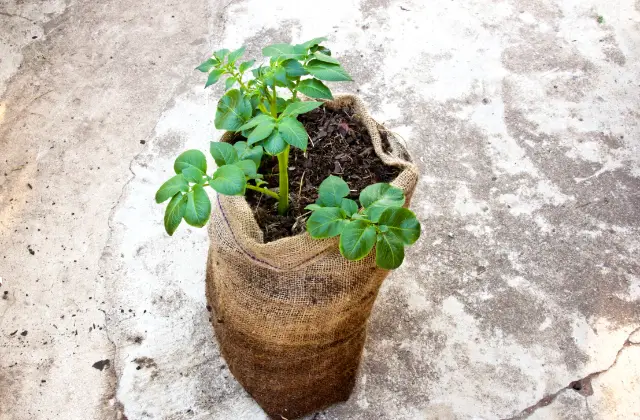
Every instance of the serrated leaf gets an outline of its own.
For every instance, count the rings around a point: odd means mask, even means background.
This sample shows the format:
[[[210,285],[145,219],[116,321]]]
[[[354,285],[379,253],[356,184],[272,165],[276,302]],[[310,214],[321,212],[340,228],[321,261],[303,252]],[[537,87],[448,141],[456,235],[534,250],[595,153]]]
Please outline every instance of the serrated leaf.
[[[299,148],[304,151],[307,147],[308,141],[308,135],[303,125],[293,117],[286,117],[279,122],[278,126],[278,130],[283,139],[289,144]]]
[[[333,207],[327,207],[315,210],[307,221],[306,227],[312,238],[319,239],[324,238],[328,238],[340,235],[347,222],[344,217],[344,213],[341,209]]]
[[[236,131],[251,117],[252,111],[251,104],[241,93],[238,89],[232,89],[225,93],[218,103],[218,105],[214,121],[216,129],[223,129],[231,131]]]
[[[317,59],[313,59],[304,67],[308,72],[320,80],[331,81],[351,81],[352,79],[344,69],[340,65],[328,63]]]
[[[333,64],[339,64],[338,60],[334,58],[319,51],[315,51],[317,52],[314,52],[314,57],[319,60],[325,62]]]
[[[330,89],[319,80],[314,78],[311,78],[300,81],[297,87],[298,91],[307,96],[312,98],[323,99],[333,99]]]
[[[356,261],[361,259],[369,254],[376,242],[376,232],[375,227],[364,221],[358,220],[347,223],[340,236],[339,249],[342,255],[349,260]]]
[[[235,165],[239,167],[244,173],[244,174],[250,178],[254,178],[258,175],[257,172],[257,167],[254,161],[249,159],[245,159],[247,160],[241,160],[235,163]]]
[[[265,121],[256,126],[253,130],[249,136],[247,140],[248,145],[252,145],[266,138],[271,134],[275,127],[275,123],[272,121]]]
[[[358,212],[358,207],[357,203],[353,200],[347,198],[343,198],[340,204],[340,206],[345,212],[349,217]]]
[[[274,121],[274,119],[271,115],[263,114],[258,114],[236,130],[237,131],[242,131],[250,129],[262,123],[269,121]]]
[[[210,142],[210,152],[216,163],[219,167],[224,165],[231,164],[235,163],[238,159],[238,155],[236,150],[231,144],[224,142]]]
[[[197,68],[196,66],[196,70],[207,73],[211,70],[216,66],[217,62],[214,58],[210,58],[202,62]]]
[[[293,78],[302,76],[308,74],[308,73],[299,61],[294,59],[290,59],[283,61],[282,66],[285,70],[287,76]]]
[[[238,49],[230,53],[229,54],[227,59],[229,64],[230,63],[235,63],[239,57],[240,58],[243,54],[247,47],[243,46]]]
[[[294,102],[289,104],[285,109],[281,115],[281,118],[290,116],[294,117],[298,115],[306,113],[316,108],[317,108],[323,104],[322,102],[308,101],[300,101],[298,102]]]
[[[263,154],[263,149],[260,145],[253,147],[248,147],[246,141],[239,141],[234,144],[234,148],[237,150],[239,160],[244,160],[248,159],[253,160],[257,167],[261,166],[260,165]]]
[[[240,72],[243,73],[251,67],[252,67],[255,62],[255,60],[250,60],[240,64],[239,69]]]
[[[348,185],[344,180],[339,177],[331,175],[323,180],[318,189],[319,196],[317,202],[319,204],[325,207],[339,207],[344,197],[346,197],[350,192]]]
[[[209,183],[212,188],[218,192],[225,195],[242,195],[245,193],[246,185],[246,179],[243,170],[237,166],[232,164],[231,165],[227,164],[218,168],[213,175],[213,176]]]
[[[174,170],[177,174],[182,173],[185,168],[194,167],[200,170],[201,172],[206,173],[207,169],[207,164],[205,155],[199,150],[193,149],[184,152],[177,157],[174,163]]]
[[[204,188],[200,185],[195,185],[192,190],[187,193],[187,202],[185,211],[183,216],[186,222],[191,225],[197,227],[201,227],[205,225],[209,218],[211,210],[211,205],[210,200]]]
[[[378,183],[369,186],[362,190],[359,197],[361,205],[365,208],[365,212],[371,221],[377,222],[380,216],[384,210],[390,207],[400,207],[404,205],[405,197],[402,190],[387,183]]]
[[[274,130],[271,134],[262,144],[266,152],[271,155],[277,155],[283,152],[287,144],[278,131]]]
[[[321,43],[327,40],[329,40],[325,37],[318,37],[310,40],[301,44],[305,49],[308,49]]]
[[[173,197],[169,203],[165,211],[164,220],[164,226],[167,233],[171,236],[176,230],[181,222],[185,212],[187,203],[187,196],[180,193],[176,193]]]
[[[208,77],[205,87],[206,88],[211,85],[216,83],[225,72],[224,70],[220,69],[217,69],[210,71]]]
[[[303,59],[305,55],[296,51],[295,46],[288,44],[281,43],[283,44],[276,44],[268,46],[263,48],[262,52],[264,56],[273,57],[284,59]]]
[[[174,176],[164,183],[159,189],[156,193],[155,197],[156,203],[161,203],[174,196],[179,192],[185,192],[189,191],[189,185],[187,181],[182,174]]]
[[[378,233],[376,241],[376,262],[377,266],[386,269],[394,269],[398,267],[402,264],[404,257],[404,245],[396,236],[388,232],[386,233]]]
[[[420,235],[421,231],[421,227],[419,222],[412,211],[402,207],[392,207],[384,210],[380,216],[378,223],[382,229],[383,226],[387,228],[387,232],[394,235],[405,245],[410,245],[416,242]]]

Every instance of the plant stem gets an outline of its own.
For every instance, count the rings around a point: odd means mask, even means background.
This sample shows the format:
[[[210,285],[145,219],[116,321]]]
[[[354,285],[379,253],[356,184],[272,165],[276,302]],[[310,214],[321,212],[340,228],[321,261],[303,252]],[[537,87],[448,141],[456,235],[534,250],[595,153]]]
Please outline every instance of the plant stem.
[[[280,199],[279,195],[273,191],[272,191],[268,189],[248,184],[247,183],[246,188],[249,189],[260,192],[262,193],[278,200]]]
[[[287,145],[285,149],[281,154],[277,155],[279,167],[279,194],[278,213],[281,215],[285,215],[289,207],[289,192],[288,169],[288,164],[290,148],[290,145]]]
[[[273,91],[271,107],[272,115],[275,118],[277,118],[277,111],[276,107],[277,101],[277,96],[275,84],[273,86]],[[288,157],[288,152],[287,155]]]

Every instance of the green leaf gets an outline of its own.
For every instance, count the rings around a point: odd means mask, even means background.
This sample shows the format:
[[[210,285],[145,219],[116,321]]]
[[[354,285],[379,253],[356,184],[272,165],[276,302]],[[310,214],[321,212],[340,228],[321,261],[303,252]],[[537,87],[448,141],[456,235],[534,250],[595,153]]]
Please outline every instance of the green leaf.
[[[297,88],[299,92],[312,98],[325,99],[333,99],[330,89],[319,80],[314,78],[301,80]]]
[[[236,62],[238,58],[239,58],[243,55],[246,48],[247,47],[243,46],[238,49],[232,52],[228,55],[228,63],[232,64]]]
[[[308,135],[303,125],[299,121],[292,117],[286,117],[279,122],[278,126],[278,130],[283,139],[289,144],[299,148],[304,151],[307,147],[308,141]]]
[[[187,193],[187,202],[184,217],[185,221],[189,224],[196,227],[201,227],[205,225],[209,218],[211,210],[211,205],[210,200],[204,188],[200,185],[195,185],[192,191]]]
[[[394,235],[405,245],[411,245],[419,238],[421,229],[419,222],[412,211],[402,207],[392,207],[384,210],[381,214],[378,221],[380,228],[385,227],[387,228],[387,232]]]
[[[283,98],[277,97],[276,102],[276,110],[278,113],[283,111],[287,105],[287,101]],[[269,112],[271,112],[271,103],[267,101],[265,109]]]
[[[269,67],[265,67],[261,65],[261,66],[255,69],[252,69],[252,73],[255,78],[259,78],[261,77],[269,71],[270,69]]]
[[[306,227],[312,238],[318,239],[334,237],[341,234],[347,222],[344,217],[344,213],[341,209],[333,207],[316,209],[309,218]]]
[[[174,163],[174,170],[177,174],[182,173],[185,168],[194,167],[200,170],[201,172],[206,173],[207,169],[207,164],[205,155],[199,150],[193,149],[184,152],[177,157]]]
[[[376,241],[376,228],[365,221],[357,220],[348,223],[344,228],[340,236],[339,249],[342,255],[349,260],[356,261],[361,259],[368,255],[372,249]]]
[[[387,232],[388,233],[378,233],[376,243],[376,265],[385,269],[394,269],[398,267],[402,264],[404,257],[404,245],[396,236]]]
[[[314,52],[314,57],[319,60],[325,62],[333,64],[339,64],[338,60],[334,58],[319,51]]]
[[[187,181],[195,183],[200,184],[204,183],[205,178],[204,178],[206,174],[199,169],[193,166],[191,166],[182,170],[182,174]]]
[[[218,59],[220,62],[224,62],[224,58],[226,57],[230,50],[226,49],[221,49],[219,50],[218,50],[213,53],[214,57]]]
[[[183,175],[179,174],[174,176],[164,183],[159,189],[156,193],[155,197],[156,203],[161,203],[174,196],[179,192],[185,192],[189,191],[189,185],[187,181]]]
[[[339,177],[331,175],[323,180],[318,189],[319,196],[317,203],[325,207],[339,207],[344,197],[346,197],[350,192],[348,185],[344,180]]]
[[[229,90],[235,84],[237,80],[235,77],[228,77],[225,82],[225,90]]]
[[[242,195],[245,193],[246,185],[246,180],[245,175],[242,169],[235,165],[231,165],[227,164],[218,168],[213,175],[212,179],[209,183],[213,189],[222,194],[227,195]]]
[[[305,49],[308,49],[321,43],[327,40],[329,40],[325,37],[318,37],[310,40],[301,44]]]
[[[264,141],[262,145],[267,153],[271,155],[277,155],[283,152],[287,144],[278,131],[274,130],[268,138]]]
[[[196,66],[196,70],[207,73],[208,72],[216,66],[217,62],[217,61],[212,58],[210,58],[202,62],[197,68]]]
[[[240,64],[239,69],[240,72],[243,73],[251,67],[255,62],[255,60],[250,60]]]
[[[242,131],[250,129],[262,123],[270,121],[275,121],[273,117],[271,115],[263,114],[258,114],[236,130],[237,131]]]
[[[263,154],[263,148],[259,145],[252,148],[247,146],[247,143],[244,141],[237,141],[234,145],[238,155],[238,160],[244,160],[248,159],[253,160],[257,167],[261,166],[260,165]]]
[[[176,193],[173,197],[169,203],[165,211],[164,220],[164,224],[166,232],[171,236],[176,230],[181,222],[183,217],[185,213],[187,202],[187,196],[180,193]]]
[[[275,69],[274,73],[274,77],[277,86],[284,87],[293,86],[292,83],[287,77],[286,69],[283,67],[279,66]]]
[[[326,55],[331,56],[331,50],[326,47],[322,46],[316,46],[311,49],[312,52],[314,52],[318,51]]]
[[[322,102],[308,101],[300,101],[291,103],[287,106],[283,112],[280,117],[282,118],[290,116],[295,116],[306,113],[322,105]]]
[[[349,217],[358,212],[358,207],[357,203],[353,200],[345,198],[343,198],[340,204],[340,206],[346,213]]]
[[[232,131],[236,131],[251,117],[252,111],[250,101],[245,98],[238,89],[232,89],[225,93],[218,103],[218,105],[214,121],[216,129],[223,129]]]
[[[377,222],[383,211],[389,207],[400,207],[404,205],[405,199],[404,193],[401,189],[394,187],[387,183],[378,183],[369,186],[362,190],[359,197],[361,205],[365,208],[365,212],[371,221]]]
[[[254,178],[258,175],[257,172],[257,167],[254,161],[252,160],[246,159],[248,160],[242,160],[235,163],[236,166],[243,170],[244,174],[250,178]]]
[[[308,72],[320,80],[333,81],[351,81],[352,79],[344,69],[339,65],[329,63],[314,59],[309,62],[305,67]]]
[[[281,58],[286,59],[304,59],[304,54],[298,53],[293,45],[282,43],[284,44],[276,44],[268,46],[263,48],[262,52],[264,56]]]
[[[210,152],[214,159],[216,163],[219,167],[224,165],[231,164],[235,163],[238,159],[238,155],[236,149],[231,144],[224,142],[210,142]]]
[[[248,145],[252,145],[266,138],[271,134],[275,127],[275,123],[272,121],[268,121],[261,123],[257,126],[253,130],[249,136],[247,141]]]
[[[210,71],[208,77],[206,84],[205,83],[205,88],[206,88],[211,85],[216,83],[225,72],[224,70],[220,69]]]
[[[306,206],[305,209],[306,210],[314,211],[317,210],[324,208],[326,208],[318,204],[310,204]]]
[[[308,73],[299,61],[294,59],[291,59],[283,61],[282,65],[286,72],[286,75],[293,78],[302,76],[308,74]]]

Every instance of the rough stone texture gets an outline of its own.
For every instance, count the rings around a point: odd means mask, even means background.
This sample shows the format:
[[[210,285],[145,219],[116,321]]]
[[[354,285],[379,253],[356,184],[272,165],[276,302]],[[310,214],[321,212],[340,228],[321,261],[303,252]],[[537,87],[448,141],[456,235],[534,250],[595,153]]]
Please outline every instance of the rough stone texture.
[[[356,82],[332,87],[361,95],[377,119],[404,137],[423,174],[413,206],[425,228],[421,240],[408,251],[406,263],[387,279],[375,307],[358,384],[350,401],[317,414],[314,419],[493,419],[497,418],[622,419],[639,417],[640,235],[640,3],[633,0],[553,0],[457,1],[327,0],[313,4],[294,1],[112,2],[8,0],[0,6],[0,419],[112,419],[126,414],[128,419],[259,419],[265,416],[230,376],[214,342],[204,301],[206,232],[182,226],[172,239],[162,232],[162,208],[151,201],[156,188],[170,172],[172,159],[184,148],[206,149],[208,141],[219,135],[211,123],[219,87],[207,92],[192,67],[213,48],[248,45],[247,55],[257,56],[265,43],[302,40],[323,34]],[[569,384],[585,377],[590,386],[575,390]]]

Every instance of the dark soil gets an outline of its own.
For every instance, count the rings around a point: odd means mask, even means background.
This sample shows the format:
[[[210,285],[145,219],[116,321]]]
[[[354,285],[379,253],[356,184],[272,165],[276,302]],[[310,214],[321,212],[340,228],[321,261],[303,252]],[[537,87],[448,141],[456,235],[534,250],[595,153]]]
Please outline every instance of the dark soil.
[[[396,178],[403,169],[386,165],[374,152],[370,137],[365,127],[352,113],[351,109],[330,110],[323,106],[298,117],[311,137],[306,155],[300,149],[292,148],[289,162],[290,208],[286,216],[277,215],[277,201],[252,190],[247,190],[246,198],[263,233],[265,242],[273,241],[281,238],[298,234],[304,231],[306,220],[310,212],[303,208],[317,200],[317,187],[329,175],[339,176],[347,182],[351,190],[350,198],[356,199],[362,189],[369,185],[379,182],[390,182]],[[264,175],[268,188],[278,189],[278,163],[276,157],[268,157],[263,160],[258,172]],[[389,149],[387,133],[380,131],[383,141],[383,149]]]

